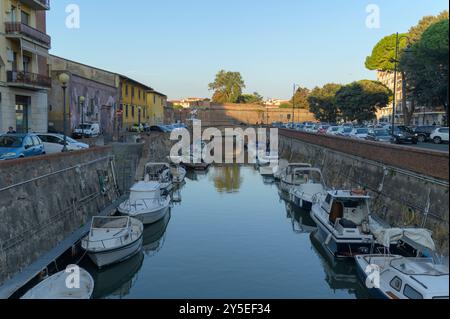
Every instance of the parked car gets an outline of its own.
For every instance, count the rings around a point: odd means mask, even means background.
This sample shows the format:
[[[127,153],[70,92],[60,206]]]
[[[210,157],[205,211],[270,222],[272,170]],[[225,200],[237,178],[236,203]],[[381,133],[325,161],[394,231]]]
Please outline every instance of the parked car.
[[[135,124],[132,126],[128,128],[129,132],[141,133],[144,132],[144,128],[143,124]]]
[[[46,154],[45,148],[42,142],[37,135],[33,134],[6,134],[0,136],[0,160],[6,160],[22,158],[34,156],[42,155]]]
[[[43,134],[37,134],[37,135],[43,143],[47,154],[49,154],[62,152],[64,145],[64,135],[58,134],[47,133]],[[89,148],[89,145],[84,143],[79,142],[71,138],[66,136],[66,147],[68,151],[75,151]]]
[[[392,135],[392,142],[398,144],[408,143],[417,144],[418,142],[418,137],[408,128],[404,126],[398,126],[394,128],[394,131]]]
[[[366,139],[367,136],[369,132],[369,129],[367,128],[354,128],[350,134],[350,137],[360,139]]]
[[[324,124],[320,125],[319,126],[317,132],[319,134],[326,134],[328,130],[330,127],[330,125]]]
[[[340,126],[338,130],[335,135],[345,137],[349,137],[353,130],[353,127],[349,126]]]
[[[447,127],[443,128],[436,128],[432,134],[430,135],[430,139],[436,144],[440,144],[444,142],[448,143],[449,141],[449,128]]]
[[[340,128],[339,126],[330,126],[327,130],[326,134],[333,135],[337,135],[338,132]]]
[[[98,137],[100,134],[100,125],[97,123],[83,123],[85,124],[81,124],[76,128],[74,129],[73,133],[73,137],[76,138],[82,138],[84,137],[89,138]]]
[[[372,129],[374,130],[369,130],[367,135],[366,140],[374,141],[379,142],[390,142],[391,140],[391,136],[390,132],[384,129]]]
[[[414,133],[417,134],[419,143],[420,142],[426,142],[430,140],[430,135],[435,131],[437,127],[435,126],[418,126],[414,129]]]
[[[273,122],[272,125],[272,127],[277,128],[281,128],[283,124],[282,122]]]

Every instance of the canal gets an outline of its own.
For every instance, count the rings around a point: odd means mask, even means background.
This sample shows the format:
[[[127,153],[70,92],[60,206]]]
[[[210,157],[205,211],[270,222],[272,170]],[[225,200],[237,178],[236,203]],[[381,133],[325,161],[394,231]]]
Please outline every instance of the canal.
[[[357,277],[354,265],[350,262],[337,262],[328,256],[316,238],[314,224],[307,213],[294,208],[280,196],[277,185],[264,180],[252,166],[226,166],[210,168],[206,173],[189,173],[185,184],[176,195],[181,197],[181,201],[175,204],[164,220],[145,228],[143,252],[125,262],[98,272],[86,256],[81,263],[95,278],[94,298],[130,298],[134,299],[161,298],[179,299],[194,298],[339,298],[343,299],[368,298],[367,293]]]

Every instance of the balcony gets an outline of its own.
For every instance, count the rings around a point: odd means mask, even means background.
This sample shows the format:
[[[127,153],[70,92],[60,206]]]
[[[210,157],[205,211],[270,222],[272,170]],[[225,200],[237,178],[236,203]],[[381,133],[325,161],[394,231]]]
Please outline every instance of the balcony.
[[[47,48],[50,48],[51,42],[51,37],[45,33],[38,30],[25,24],[18,22],[5,22],[5,31],[7,37],[12,37],[17,38],[15,37],[22,36],[27,37],[33,40],[38,42]]]
[[[37,10],[49,10],[50,8],[50,0],[20,0],[20,2],[24,3],[24,4],[32,9]]]
[[[25,72],[7,71],[7,81],[8,85],[18,87],[33,89],[45,89],[51,87],[51,78],[47,76],[33,73]]]

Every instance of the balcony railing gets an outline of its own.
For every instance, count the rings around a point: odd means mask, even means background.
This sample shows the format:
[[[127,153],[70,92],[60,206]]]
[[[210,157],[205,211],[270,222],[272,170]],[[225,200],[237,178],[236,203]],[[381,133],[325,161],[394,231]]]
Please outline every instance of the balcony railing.
[[[49,10],[50,8],[50,0],[19,0],[31,8],[37,10]]]
[[[24,72],[8,71],[7,74],[7,81],[8,83],[38,87],[51,88],[51,78],[47,76],[28,72]]]
[[[43,44],[48,47],[50,47],[51,41],[51,37],[45,33],[42,32],[34,28],[22,23],[18,22],[5,22],[5,31],[7,35],[16,34],[18,34],[26,36]]]

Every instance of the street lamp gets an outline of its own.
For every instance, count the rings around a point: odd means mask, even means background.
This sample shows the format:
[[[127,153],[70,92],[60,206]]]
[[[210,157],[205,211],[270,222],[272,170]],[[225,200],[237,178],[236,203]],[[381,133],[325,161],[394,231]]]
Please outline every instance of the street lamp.
[[[84,107],[85,97],[83,96],[79,96],[79,105],[81,112],[81,124],[82,134],[82,138],[84,138]]]
[[[408,42],[408,46],[409,48],[411,42],[409,37],[405,35],[399,36],[399,34],[397,31],[396,36],[396,43],[395,54],[395,58],[391,60],[394,64],[394,97],[393,101],[392,120],[392,125],[391,132],[393,136],[394,134],[395,121],[396,113],[396,105],[397,85],[397,80],[398,64],[399,62],[398,58],[400,43],[401,38],[406,38]],[[405,81],[404,77],[401,81]],[[405,94],[404,90],[401,94]]]
[[[62,151],[62,152],[66,152],[68,151],[67,146],[66,122],[66,107],[67,109],[66,103],[67,105],[66,97],[66,93],[67,85],[70,79],[70,76],[66,73],[61,73],[58,78],[60,83],[63,90],[63,125],[64,141],[64,145]]]

